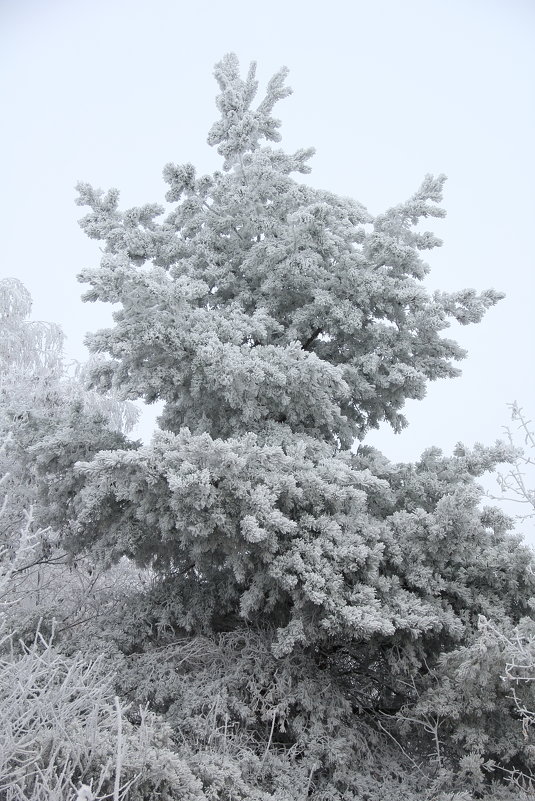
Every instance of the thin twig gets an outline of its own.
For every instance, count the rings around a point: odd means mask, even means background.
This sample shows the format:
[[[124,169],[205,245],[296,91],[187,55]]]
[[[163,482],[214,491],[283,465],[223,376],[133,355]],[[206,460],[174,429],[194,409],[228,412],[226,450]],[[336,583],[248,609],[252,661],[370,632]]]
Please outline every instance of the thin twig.
[[[264,764],[268,754],[272,741],[277,711],[278,710],[274,709],[270,733],[266,749],[265,750],[259,766],[260,770],[261,770]]]
[[[122,718],[121,709],[118,697],[116,695],[114,699],[117,716],[117,751],[115,775],[113,798],[113,801],[120,801],[119,797],[120,785],[120,778],[122,767],[122,759],[123,755],[122,752],[123,745],[122,726]]]

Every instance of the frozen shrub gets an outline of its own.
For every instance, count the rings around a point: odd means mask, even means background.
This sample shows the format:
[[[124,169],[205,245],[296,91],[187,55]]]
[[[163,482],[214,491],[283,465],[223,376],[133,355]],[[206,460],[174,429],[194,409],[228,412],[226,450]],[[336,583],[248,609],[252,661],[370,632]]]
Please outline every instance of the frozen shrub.
[[[113,676],[106,675],[101,659],[88,660],[83,654],[67,659],[38,633],[31,647],[24,647],[22,657],[11,651],[0,658],[0,797],[6,801],[63,801],[74,798],[76,785],[80,782],[90,788],[95,798],[113,793],[130,801],[148,801],[153,798],[204,801],[200,782],[172,749],[170,728],[151,713],[142,710],[138,726],[129,722],[113,688]]]

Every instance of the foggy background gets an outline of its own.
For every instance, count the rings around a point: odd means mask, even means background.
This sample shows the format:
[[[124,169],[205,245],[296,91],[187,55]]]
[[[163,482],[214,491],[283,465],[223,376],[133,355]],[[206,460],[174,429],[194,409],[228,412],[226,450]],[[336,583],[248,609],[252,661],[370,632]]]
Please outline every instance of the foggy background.
[[[0,94],[2,105],[0,152],[1,276],[17,276],[34,298],[34,318],[58,322],[65,332],[68,359],[85,360],[84,333],[111,323],[111,309],[101,304],[82,304],[76,274],[84,267],[98,264],[99,244],[86,238],[76,223],[85,211],[74,204],[74,184],[81,179],[104,189],[119,187],[122,207],[162,201],[166,189],[161,176],[164,163],[192,161],[201,173],[220,168],[220,157],[206,143],[206,134],[216,117],[213,66],[227,51],[237,52],[244,70],[256,59],[261,87],[282,64],[288,66],[294,95],[277,105],[285,150],[316,146],[311,175],[304,180],[315,186],[360,200],[373,215],[411,196],[427,172],[448,174],[444,204],[449,216],[428,226],[444,240],[443,248],[426,254],[432,270],[426,284],[433,289],[496,288],[508,294],[478,325],[448,331],[469,351],[462,378],[431,383],[425,401],[407,403],[408,430],[396,436],[386,426],[366,439],[393,460],[415,460],[424,448],[435,444],[449,454],[457,441],[493,443],[508,422],[507,404],[515,399],[535,416],[533,356],[534,327],[535,111],[535,3],[531,0],[357,0],[318,2],[272,0],[259,6],[240,0],[184,2],[180,0],[0,0]],[[149,440],[155,414],[153,408],[145,413],[136,435]],[[535,543],[533,523],[522,528],[529,541]]]

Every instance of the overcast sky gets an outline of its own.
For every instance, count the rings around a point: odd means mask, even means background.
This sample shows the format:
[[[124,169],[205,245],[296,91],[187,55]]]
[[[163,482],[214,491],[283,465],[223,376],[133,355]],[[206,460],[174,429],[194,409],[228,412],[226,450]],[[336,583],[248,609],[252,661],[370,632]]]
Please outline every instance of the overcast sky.
[[[34,317],[60,323],[67,336],[67,355],[84,360],[83,334],[109,323],[110,313],[103,305],[82,304],[76,276],[82,267],[98,263],[98,244],[85,238],[76,221],[84,211],[74,205],[74,184],[80,179],[104,188],[119,187],[124,206],[164,200],[163,164],[192,161],[202,173],[219,167],[219,157],[206,143],[207,132],[215,118],[213,65],[225,52],[236,51],[245,69],[251,59],[257,61],[260,80],[266,80],[282,65],[288,66],[294,94],[278,106],[285,149],[316,146],[310,184],[360,200],[374,214],[410,196],[427,172],[448,174],[444,204],[449,216],[432,224],[445,246],[429,254],[431,288],[495,287],[508,295],[478,326],[455,330],[455,336],[469,351],[460,379],[432,383],[425,401],[408,403],[409,429],[396,437],[385,428],[368,439],[394,460],[412,460],[431,444],[450,452],[457,441],[493,443],[508,419],[507,403],[517,399],[535,416],[534,342],[535,286],[533,227],[535,216],[535,1],[531,0],[333,0],[273,0],[259,5],[239,0],[185,2],[171,0],[0,0],[0,86],[3,122],[0,130],[2,250],[1,276],[18,276],[34,296]],[[151,426],[149,414],[140,433],[146,438]]]

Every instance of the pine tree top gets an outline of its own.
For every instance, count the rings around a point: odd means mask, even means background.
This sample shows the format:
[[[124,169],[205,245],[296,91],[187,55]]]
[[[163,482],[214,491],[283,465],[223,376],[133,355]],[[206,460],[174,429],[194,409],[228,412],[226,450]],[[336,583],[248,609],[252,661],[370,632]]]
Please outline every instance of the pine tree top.
[[[269,144],[280,140],[279,121],[271,115],[276,102],[291,92],[285,85],[286,70],[279,71],[269,82],[264,100],[253,106],[257,88],[254,63],[242,80],[236,55],[227,55],[214,71],[221,90],[216,102],[221,115],[207,137],[224,159],[222,172],[198,176],[193,165],[165,165],[169,212],[156,203],[120,211],[116,189],[105,194],[85,184],[79,185],[79,204],[91,207],[80,223],[88,235],[103,242],[105,251],[100,267],[82,271],[80,278],[91,286],[84,298],[119,304],[114,326],[87,337],[91,350],[110,354],[111,360],[95,372],[96,384],[118,387],[127,397],[166,402],[161,425],[176,432],[185,424],[194,432],[226,437],[246,431],[262,432],[280,426],[346,447],[386,419],[397,431],[407,423],[401,411],[407,398],[423,398],[428,380],[460,374],[454,363],[466,354],[454,341],[441,336],[452,318],[463,324],[480,321],[485,311],[502,296],[493,290],[430,294],[421,283],[428,270],[420,253],[442,244],[432,233],[417,229],[423,219],[445,215],[440,206],[444,176],[427,176],[414,196],[374,219],[361,203],[297,182],[292,174],[307,171],[311,149],[289,154]]]

